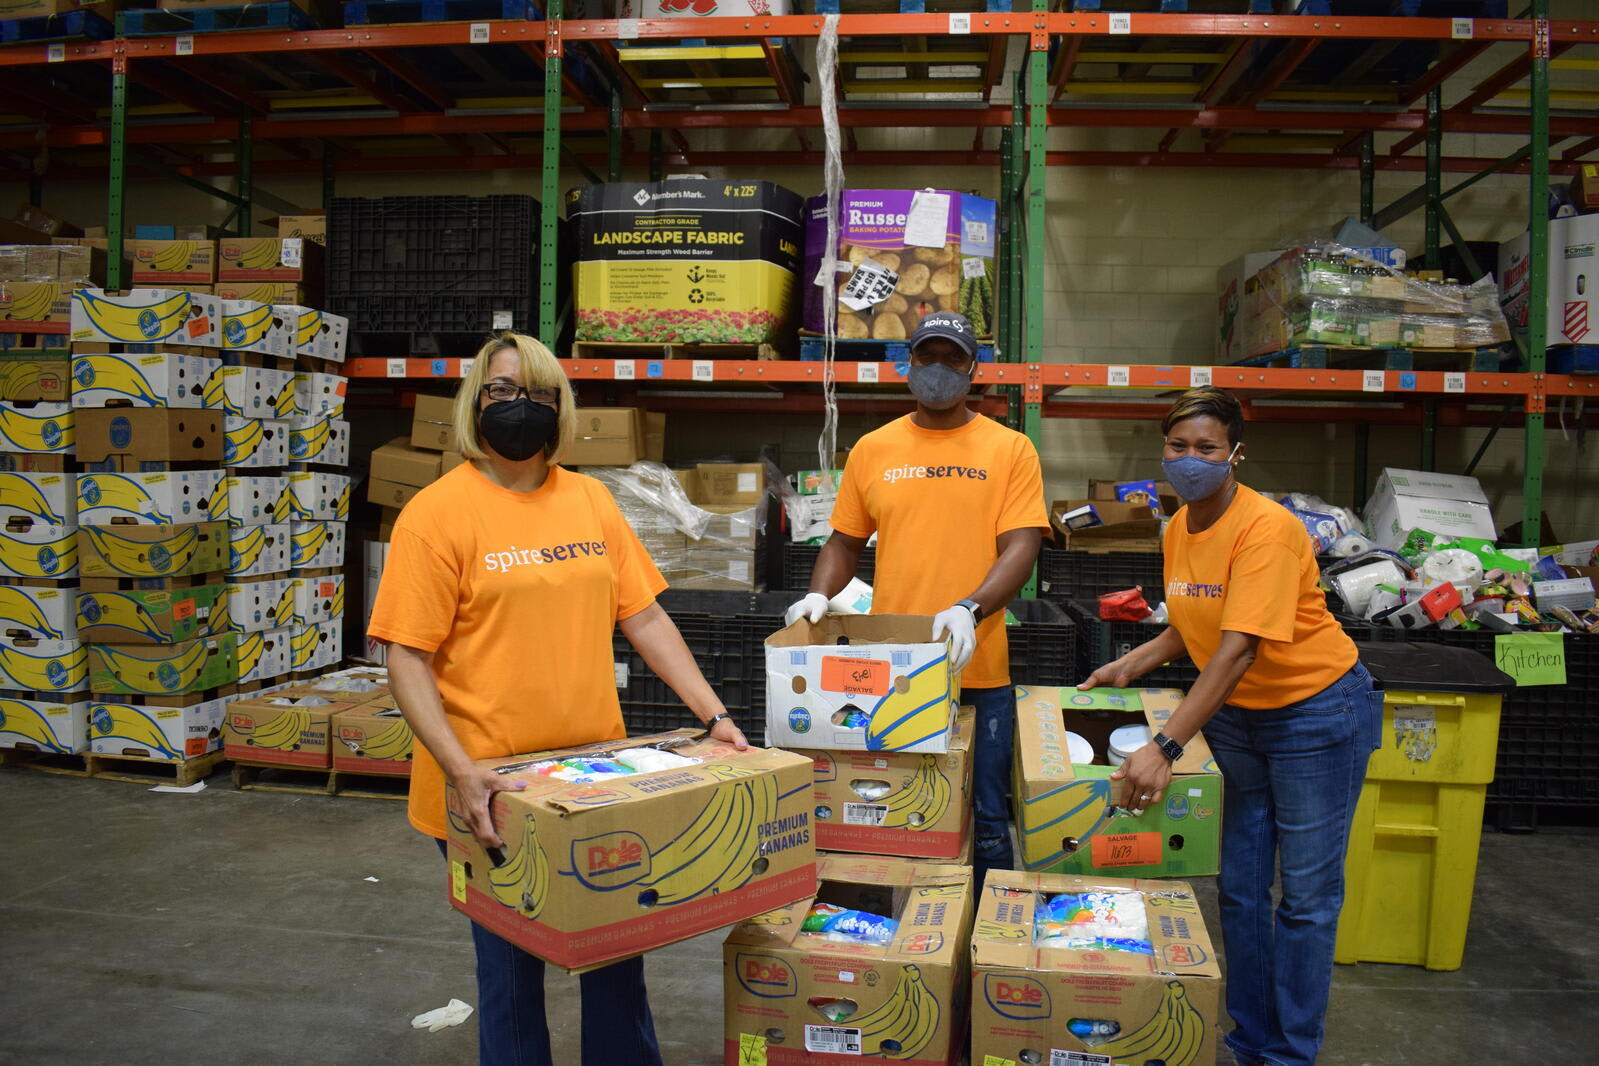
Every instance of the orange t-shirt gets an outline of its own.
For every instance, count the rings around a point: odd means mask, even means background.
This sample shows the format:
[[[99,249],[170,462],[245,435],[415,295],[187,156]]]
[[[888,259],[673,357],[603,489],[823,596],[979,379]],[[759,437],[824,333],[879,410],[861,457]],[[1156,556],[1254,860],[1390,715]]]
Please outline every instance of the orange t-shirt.
[[[490,758],[625,737],[614,677],[612,639],[616,623],[649,607],[666,584],[604,486],[594,479],[554,467],[538,491],[518,494],[494,483],[468,461],[425,488],[408,504],[397,519],[368,631],[370,637],[435,653],[433,669],[450,726],[469,756]],[[440,839],[446,835],[443,773],[431,754],[417,744],[409,793],[409,819],[418,830]]]
[[[849,455],[831,521],[833,529],[861,539],[877,534],[873,613],[934,615],[967,597],[981,585],[997,558],[996,536],[1015,529],[1049,527],[1038,454],[1029,438],[983,415],[951,431],[924,429],[906,415],[862,437]],[[978,628],[978,647],[960,679],[964,688],[985,688],[1009,685],[1008,646],[1002,612],[985,618]]]
[[[1227,702],[1246,709],[1278,709],[1323,691],[1356,663],[1358,650],[1327,609],[1313,546],[1302,524],[1284,507],[1241,484],[1226,511],[1214,525],[1200,533],[1188,533],[1186,506],[1169,521],[1164,538],[1164,571],[1169,621],[1178,630],[1195,664],[1203,669],[1217,650],[1224,630],[1260,636],[1256,659]]]

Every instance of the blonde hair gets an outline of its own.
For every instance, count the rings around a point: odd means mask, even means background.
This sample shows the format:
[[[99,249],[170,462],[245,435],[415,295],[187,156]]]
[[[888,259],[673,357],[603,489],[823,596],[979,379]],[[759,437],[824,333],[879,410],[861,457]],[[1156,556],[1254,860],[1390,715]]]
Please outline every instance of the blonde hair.
[[[1162,419],[1161,428],[1163,434],[1168,434],[1176,424],[1194,417],[1212,417],[1227,429],[1229,445],[1241,442],[1244,420],[1241,404],[1232,394],[1211,385],[1189,389],[1180,395]]]
[[[526,335],[504,332],[485,343],[479,350],[468,373],[464,376],[455,399],[453,422],[457,446],[462,455],[470,459],[485,459],[486,452],[478,433],[478,399],[493,357],[503,350],[512,349],[518,353],[520,365],[519,384],[526,388],[545,388],[559,393],[557,434],[545,449],[546,460],[556,464],[575,438],[577,423],[576,404],[569,380],[556,356],[539,341]]]

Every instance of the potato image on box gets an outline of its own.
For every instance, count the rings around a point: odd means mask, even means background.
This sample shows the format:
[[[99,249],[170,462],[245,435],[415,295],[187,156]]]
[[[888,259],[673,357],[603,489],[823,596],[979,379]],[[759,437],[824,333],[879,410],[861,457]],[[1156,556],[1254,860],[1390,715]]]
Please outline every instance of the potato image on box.
[[[203,699],[198,694],[190,696],[138,697],[92,702],[88,707],[90,751],[96,754],[113,755],[131,755],[168,761],[181,761],[203,755],[220,747],[226,698]]]
[[[795,749],[796,753],[812,758],[815,769],[815,815],[817,846],[824,851],[958,860],[970,836],[973,710],[962,708],[951,733],[948,753],[938,754],[811,750]]]
[[[414,737],[410,727],[398,710],[362,706],[336,713],[333,720],[332,768],[362,773],[410,776]]]
[[[76,754],[88,750],[88,704],[82,695],[59,701],[49,699],[0,696],[0,747],[56,754]]]
[[[970,868],[872,856],[827,855],[818,858],[819,890],[811,897],[737,925],[724,943],[724,1063],[736,1066],[756,1058],[772,1064],[858,1061],[859,1057],[952,1066],[962,1061],[970,978],[968,948],[973,902]],[[808,912],[819,903],[865,912],[895,922],[886,943],[846,943],[804,930]]]
[[[766,639],[768,741],[793,747],[942,754],[948,750],[959,697],[958,675],[950,674],[948,643],[930,643],[931,619],[919,616],[873,615],[828,615],[817,625],[803,618]]]
[[[971,942],[972,986],[971,1061],[1091,1064],[1145,1064],[1158,1061],[1168,1066],[1213,1066],[1216,1060],[1221,983],[1219,965],[1191,887],[1184,882],[1045,875],[991,869],[979,893]],[[1118,939],[1058,937],[1039,943],[1039,910],[1062,895],[1102,907],[1109,896],[1144,920],[1144,937]]]
[[[616,777],[603,785],[568,783],[527,771],[525,791],[495,793],[491,813],[506,847],[491,855],[476,841],[463,818],[460,797],[446,786],[451,904],[473,920],[533,954],[569,971],[591,968],[687,938],[811,896],[815,890],[815,848],[811,832],[811,762],[775,748],[737,751],[689,729],[512,759],[484,761],[486,766],[526,766],[541,758],[606,755],[630,747],[670,745],[673,753],[702,762],[685,768]]]
[[[221,301],[209,294],[167,289],[137,288],[120,295],[88,287],[72,292],[71,335],[73,341],[152,343],[161,342],[219,348],[221,341]]]

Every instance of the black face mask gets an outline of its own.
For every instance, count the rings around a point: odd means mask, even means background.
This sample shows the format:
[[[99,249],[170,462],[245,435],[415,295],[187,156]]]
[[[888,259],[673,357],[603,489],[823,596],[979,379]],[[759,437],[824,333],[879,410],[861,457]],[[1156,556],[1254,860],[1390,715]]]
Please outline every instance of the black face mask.
[[[478,412],[478,426],[480,437],[497,453],[510,461],[524,461],[539,453],[556,435],[558,428],[558,414],[554,409],[524,397],[513,400],[492,403]]]

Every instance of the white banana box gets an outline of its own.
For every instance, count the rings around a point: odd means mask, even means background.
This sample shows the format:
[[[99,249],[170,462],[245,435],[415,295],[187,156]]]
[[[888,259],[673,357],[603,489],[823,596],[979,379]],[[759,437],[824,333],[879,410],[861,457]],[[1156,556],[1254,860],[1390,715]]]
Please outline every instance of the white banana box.
[[[332,666],[343,659],[342,642],[343,618],[339,616],[327,621],[301,626],[291,627],[290,646],[290,671],[297,673],[308,670],[317,670]]]
[[[227,697],[191,702],[183,698],[136,697],[92,702],[88,707],[90,752],[104,755],[127,755],[177,762],[204,755],[221,747],[221,736]]]
[[[56,692],[88,692],[89,655],[87,646],[74,641],[51,645],[57,650],[0,642],[0,689],[18,690],[37,693]]]
[[[0,472],[0,520],[19,517],[56,525],[76,525],[76,495],[73,475],[65,473],[37,472]]]
[[[291,631],[287,627],[253,632],[237,631],[237,657],[241,684],[275,679],[288,672]]]
[[[288,627],[294,624],[295,602],[295,579],[288,577],[272,577],[230,582],[227,587],[230,625],[236,632],[256,632]]]
[[[78,574],[77,526],[42,522],[22,516],[14,516],[0,525],[0,577],[43,579],[61,581],[75,578]]]
[[[346,539],[346,523],[338,521],[293,521],[292,525],[290,565],[294,570],[312,570],[344,566]]]
[[[345,410],[348,379],[338,375],[300,371],[295,374],[294,399],[291,415],[299,419],[342,418]]]
[[[222,301],[210,294],[155,288],[136,288],[123,293],[111,293],[101,289],[85,288],[72,293],[71,336],[74,342],[166,343],[210,347],[221,346]]]
[[[276,310],[286,317],[292,316],[296,321],[296,355],[343,363],[346,355],[349,329],[347,319],[342,316],[298,305],[276,305]]]
[[[351,479],[348,475],[319,471],[291,471],[287,476],[291,498],[291,518],[296,521],[346,521],[349,516]]]
[[[304,626],[331,621],[343,615],[345,600],[345,578],[342,573],[321,577],[294,577],[290,579],[294,606],[291,625]]]
[[[287,418],[292,412],[294,405],[294,373],[290,371],[250,366],[223,365],[216,373],[222,399],[221,407],[229,415],[257,419]]]
[[[77,587],[71,584],[52,586],[0,585],[0,645],[32,649],[36,652],[50,654],[67,652],[80,641],[77,623],[76,602]]]
[[[282,467],[288,463],[289,425],[288,421],[227,415],[223,418],[225,435],[223,458],[224,466],[231,468],[269,468]]]
[[[290,547],[292,528],[288,523],[270,524],[229,528],[229,564],[226,572],[233,578],[285,573],[290,569]],[[232,599],[230,595],[230,617],[235,617]]]
[[[231,475],[224,478],[223,487],[227,495],[228,520],[231,526],[238,527],[286,522],[290,521],[293,500],[289,488],[288,477],[281,475]]]
[[[222,406],[218,372],[222,365],[218,358],[158,350],[74,354],[72,361],[72,406],[80,408],[118,406],[187,409]]]
[[[349,422],[329,417],[313,417],[298,423],[291,423],[289,446],[290,461],[297,463],[312,463],[342,467],[349,465]]]
[[[224,475],[222,470],[195,470],[131,473],[98,472],[77,474],[77,508],[80,525],[166,525],[225,520],[227,516],[227,497],[222,485]]]
[[[38,401],[0,401],[0,452],[72,454],[75,446],[74,422],[71,405],[64,402]]]
[[[221,348],[226,351],[249,351],[281,358],[293,358],[296,352],[298,317],[281,314],[274,305],[246,300],[222,300],[222,313]]]
[[[74,696],[59,700],[47,698],[0,695],[0,748],[28,750],[52,754],[78,754],[88,750],[88,701]]]

